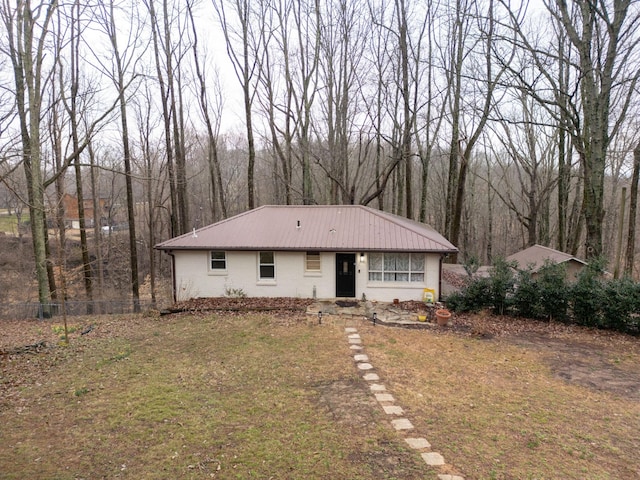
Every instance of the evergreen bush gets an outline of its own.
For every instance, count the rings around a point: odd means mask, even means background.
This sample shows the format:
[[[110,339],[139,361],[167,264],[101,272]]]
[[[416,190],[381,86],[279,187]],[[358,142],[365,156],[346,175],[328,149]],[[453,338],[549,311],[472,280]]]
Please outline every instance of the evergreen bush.
[[[490,297],[491,301],[490,305],[494,313],[501,315],[509,313],[510,307],[512,303],[515,286],[514,270],[516,265],[515,262],[507,262],[505,259],[499,258],[495,262],[490,271],[489,284],[490,282]]]
[[[566,322],[568,319],[569,297],[569,290],[570,286],[567,280],[567,271],[564,264],[558,264],[550,260],[546,260],[543,266],[539,269],[537,278],[538,294],[538,299],[542,315],[549,320],[556,320]]]
[[[581,325],[594,327],[599,326],[602,322],[602,307],[604,299],[603,285],[600,280],[602,270],[600,261],[594,261],[581,270],[576,281],[570,290],[570,302],[575,323]]]
[[[527,269],[518,271],[517,277],[516,288],[513,297],[512,305],[515,314],[521,317],[536,319],[542,317],[542,308],[540,300],[538,282],[534,279],[533,274],[532,267],[528,267]]]
[[[639,311],[640,303],[640,287],[628,278],[609,280],[603,284],[603,290],[600,323],[598,326],[602,328],[624,331],[633,331],[636,326],[636,320],[635,313]]]
[[[515,265],[500,258],[493,265],[489,277],[470,277],[464,287],[447,298],[447,306],[452,310],[459,312],[476,312],[489,307],[497,314],[511,314],[534,319],[545,318],[574,323],[586,326],[618,330],[627,333],[640,334],[640,284],[627,278],[616,280],[603,279],[604,263],[599,259],[582,269],[574,283],[570,283],[566,277],[566,269],[564,265],[547,261],[534,279],[531,267],[514,275]]]
[[[477,312],[490,305],[491,291],[490,283],[488,278],[480,277],[469,279],[466,284],[459,292],[455,292],[447,297],[447,307],[458,312]]]

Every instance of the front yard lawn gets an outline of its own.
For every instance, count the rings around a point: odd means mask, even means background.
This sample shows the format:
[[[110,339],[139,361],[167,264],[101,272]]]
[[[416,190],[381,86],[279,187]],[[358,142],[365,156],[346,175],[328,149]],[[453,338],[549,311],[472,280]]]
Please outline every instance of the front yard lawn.
[[[241,479],[436,479],[441,470],[427,466],[392,427],[356,367],[344,333],[345,321],[325,319],[322,325],[301,315],[215,314],[70,318],[74,332],[69,346],[37,348],[30,354],[15,349],[45,339],[54,344],[60,331],[56,323],[31,321],[2,323],[5,333],[0,340],[0,438],[0,477],[10,479],[130,478],[135,479],[196,478]],[[348,324],[357,327],[375,370],[416,428],[415,434],[426,438],[447,459],[449,471],[461,472],[466,479],[636,479],[640,473],[640,381],[636,370],[640,359],[639,339],[613,334],[602,335],[569,328],[549,334],[480,335],[473,329],[406,330],[372,325],[359,319]],[[91,323],[94,328],[84,336],[80,334]]]

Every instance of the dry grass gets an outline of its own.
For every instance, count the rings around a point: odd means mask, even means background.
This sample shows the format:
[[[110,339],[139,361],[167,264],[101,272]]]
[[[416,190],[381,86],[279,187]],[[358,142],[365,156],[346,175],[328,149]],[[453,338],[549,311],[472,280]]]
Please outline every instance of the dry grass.
[[[176,478],[263,479],[433,479],[443,471],[425,466],[417,453],[408,449],[375,401],[355,367],[346,340],[343,323],[316,325],[315,320],[277,315],[216,314],[212,315],[179,315],[157,318],[134,316],[74,319],[71,346],[48,348],[36,354],[4,355],[0,360],[0,477],[10,479]],[[547,335],[541,333],[501,336],[497,325],[491,326],[492,335],[481,336],[473,329],[404,330],[356,323],[374,367],[415,426],[417,435],[426,437],[450,464],[445,471],[459,472],[468,479],[631,479],[640,477],[640,391],[635,382],[640,355],[639,339],[566,329]],[[44,339],[54,343],[59,336],[50,323],[5,322],[0,351]],[[89,322],[95,326],[85,337],[79,334]],[[481,331],[488,330],[487,319],[480,319]]]
[[[305,320],[267,316],[201,316],[179,315],[157,319],[137,317],[90,319],[95,328],[84,337],[74,333],[69,347],[51,348],[34,355],[24,354],[6,356],[1,360],[0,405],[0,476],[4,479],[83,479],[105,478],[158,479],[174,478],[265,479],[394,479],[436,478],[413,451],[409,450],[391,428],[357,372],[341,326],[307,324]],[[47,323],[30,322],[47,335]]]
[[[469,479],[631,479],[640,477],[640,401],[637,368],[640,358],[640,350],[637,339],[620,336],[614,341],[584,333],[579,338],[527,337],[501,337],[485,340],[478,337],[447,333],[366,327],[361,333],[373,363],[380,369],[387,385],[437,450]],[[624,380],[636,369],[635,387],[614,393],[603,390],[602,360],[608,361],[608,369]],[[587,362],[586,368],[594,374],[590,387],[580,375],[581,362]],[[585,361],[584,350],[590,351],[590,358]],[[575,378],[585,385],[566,380]]]
[[[14,234],[18,231],[18,224],[17,219],[15,215],[0,215],[0,232],[4,232]]]

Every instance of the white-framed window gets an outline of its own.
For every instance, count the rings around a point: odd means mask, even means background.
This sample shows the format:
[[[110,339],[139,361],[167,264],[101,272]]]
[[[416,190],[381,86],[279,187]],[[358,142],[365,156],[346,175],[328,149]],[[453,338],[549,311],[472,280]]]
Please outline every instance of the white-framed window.
[[[305,258],[305,270],[308,272],[321,272],[321,267],[320,252],[316,251],[307,251]]]
[[[374,252],[369,254],[368,273],[369,282],[409,282],[424,283],[425,255],[420,253],[381,252]]]
[[[226,251],[210,251],[210,270],[218,272],[221,271],[225,271],[227,267],[226,264]]]
[[[259,252],[259,280],[275,280],[275,257],[274,252],[270,251],[263,252]]]

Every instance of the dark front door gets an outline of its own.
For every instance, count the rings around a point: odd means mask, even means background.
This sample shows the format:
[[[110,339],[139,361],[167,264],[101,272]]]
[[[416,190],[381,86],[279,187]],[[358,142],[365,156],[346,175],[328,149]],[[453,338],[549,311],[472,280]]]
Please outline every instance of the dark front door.
[[[355,269],[356,255],[354,254],[336,253],[336,297],[355,297]]]

